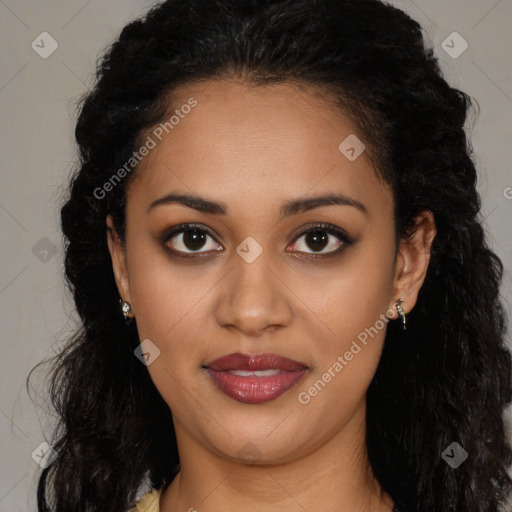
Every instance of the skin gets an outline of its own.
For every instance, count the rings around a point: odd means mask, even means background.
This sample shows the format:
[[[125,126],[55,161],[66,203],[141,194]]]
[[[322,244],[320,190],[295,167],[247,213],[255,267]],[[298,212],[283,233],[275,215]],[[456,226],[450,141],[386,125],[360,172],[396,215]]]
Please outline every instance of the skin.
[[[351,162],[337,148],[350,133],[364,139],[342,111],[311,87],[282,84],[257,88],[232,79],[184,86],[173,93],[173,108],[178,108],[193,96],[199,104],[143,159],[128,189],[125,247],[115,232],[111,218],[107,217],[109,251],[120,296],[132,305],[141,341],[149,338],[162,352],[147,368],[156,386],[172,410],[182,469],[161,498],[161,511],[257,512],[319,510],[334,512],[391,512],[394,503],[374,478],[365,451],[366,392],[378,364],[386,331],[385,325],[307,405],[299,402],[298,394],[308,390],[349,348],[358,335],[389,311],[400,296],[406,313],[414,307],[428,267],[431,244],[436,232],[432,213],[424,212],[417,218],[417,229],[409,240],[402,240],[395,260],[393,198],[390,188],[379,180],[365,152]],[[270,351],[303,363],[310,368],[299,384],[275,400],[258,405],[242,404],[220,393],[202,367],[215,358],[236,352],[254,355]],[[166,230],[181,223],[193,222],[212,228],[218,239],[207,238],[195,252],[211,253],[203,259],[173,257],[165,247],[194,254],[194,246],[184,245],[182,233],[164,243],[160,239]],[[279,209],[284,200],[339,192],[363,203],[368,213],[348,205],[323,206],[279,219]],[[336,234],[329,234],[329,245],[322,249],[308,244],[300,229],[318,222],[328,222],[345,230],[356,242],[334,257],[308,260],[310,254],[326,254],[342,244]],[[214,215],[177,204],[160,205],[147,211],[152,202],[171,192],[196,195],[226,204],[226,215]],[[264,252],[249,264],[235,250],[248,237],[254,237]],[[248,449],[254,455],[251,463],[242,458]]]

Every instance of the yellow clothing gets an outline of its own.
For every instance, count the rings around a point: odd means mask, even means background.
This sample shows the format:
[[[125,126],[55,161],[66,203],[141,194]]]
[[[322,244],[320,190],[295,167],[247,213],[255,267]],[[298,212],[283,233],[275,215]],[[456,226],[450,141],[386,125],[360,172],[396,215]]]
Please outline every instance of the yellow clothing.
[[[159,503],[161,492],[161,490],[154,489],[147,493],[136,503],[135,507],[129,512],[159,512]]]

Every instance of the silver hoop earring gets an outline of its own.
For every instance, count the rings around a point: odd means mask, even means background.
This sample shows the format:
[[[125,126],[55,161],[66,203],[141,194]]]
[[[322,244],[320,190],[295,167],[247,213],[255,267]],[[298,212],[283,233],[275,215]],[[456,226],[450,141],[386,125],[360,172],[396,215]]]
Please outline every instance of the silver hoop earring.
[[[125,301],[122,301],[120,298],[121,305],[122,303],[121,308],[126,324],[129,324],[134,317],[135,316],[130,303]]]
[[[398,312],[399,316],[402,320],[402,324],[403,330],[406,330],[406,314],[402,306],[403,301],[400,297],[396,302],[395,305]]]

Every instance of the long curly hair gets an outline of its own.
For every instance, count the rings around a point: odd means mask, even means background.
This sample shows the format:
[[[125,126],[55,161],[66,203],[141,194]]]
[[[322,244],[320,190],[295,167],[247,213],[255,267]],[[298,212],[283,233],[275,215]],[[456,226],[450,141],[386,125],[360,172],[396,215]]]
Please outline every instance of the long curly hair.
[[[473,102],[467,94],[447,85],[432,49],[425,44],[420,25],[401,10],[377,0],[169,0],[152,7],[145,16],[128,24],[98,62],[94,88],[83,97],[75,132],[80,155],[60,217],[65,241],[65,272],[81,321],[79,329],[53,359],[48,392],[59,419],[51,444],[57,455],[39,477],[37,496],[39,512],[125,511],[134,505],[136,493],[146,479],[155,488],[167,487],[180,468],[171,411],[133,351],[139,344],[136,323],[124,325],[107,245],[105,219],[111,213],[118,233],[124,241],[126,188],[136,173],[136,168],[101,198],[97,191],[134,155],[146,132],[167,117],[175,87],[205,80],[242,79],[253,85],[290,82],[312,85],[329,94],[359,128],[379,176],[391,186],[395,202],[395,232],[400,239],[410,236],[418,212],[432,210],[437,228],[428,271],[415,308],[409,313],[407,331],[390,321],[379,366],[367,392],[367,449],[372,470],[383,488],[400,506],[415,512],[496,512],[504,509],[512,489],[509,472],[512,456],[503,412],[512,399],[512,358],[505,342],[507,317],[498,293],[504,265],[487,243],[480,215],[481,201],[476,189],[477,175],[471,147],[463,126]],[[456,470],[441,458],[445,449],[456,441],[469,456]]]

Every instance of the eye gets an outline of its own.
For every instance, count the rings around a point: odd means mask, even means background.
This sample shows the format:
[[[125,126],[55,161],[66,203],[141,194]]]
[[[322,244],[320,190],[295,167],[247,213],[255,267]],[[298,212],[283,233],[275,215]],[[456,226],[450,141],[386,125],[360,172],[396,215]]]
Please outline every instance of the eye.
[[[173,247],[168,249],[173,253],[182,257],[195,257],[195,254],[203,254],[212,250],[223,250],[217,243],[211,243],[208,249],[208,238],[215,239],[214,234],[207,227],[194,224],[183,224],[173,228],[171,232],[165,236],[164,242],[167,246],[172,245]],[[199,251],[206,246],[206,251]]]
[[[293,245],[293,252],[300,252],[310,255],[307,257],[318,258],[328,257],[339,253],[354,243],[354,239],[349,236],[345,231],[331,224],[320,223],[315,225],[310,226],[297,235],[296,241]],[[307,252],[309,248],[314,252]]]
[[[309,258],[326,258],[339,253],[347,247],[353,244],[355,240],[348,235],[344,230],[331,224],[321,223],[310,226],[296,235],[290,251],[287,247],[287,252],[297,252],[307,254]],[[164,245],[175,255],[181,257],[197,257],[204,256],[212,251],[222,251],[222,246],[216,242],[214,233],[205,226],[197,224],[181,224],[173,228],[163,239]],[[314,252],[308,252],[309,248]]]

